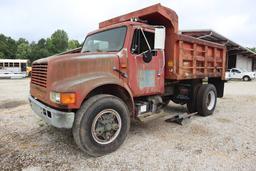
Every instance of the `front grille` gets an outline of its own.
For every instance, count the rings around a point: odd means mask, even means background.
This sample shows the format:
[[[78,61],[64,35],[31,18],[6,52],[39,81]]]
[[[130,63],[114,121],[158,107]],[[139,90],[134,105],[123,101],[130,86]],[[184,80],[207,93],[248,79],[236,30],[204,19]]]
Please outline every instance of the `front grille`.
[[[43,63],[41,64],[33,64],[32,66],[31,83],[45,88],[47,87],[47,68],[48,64],[47,63]]]

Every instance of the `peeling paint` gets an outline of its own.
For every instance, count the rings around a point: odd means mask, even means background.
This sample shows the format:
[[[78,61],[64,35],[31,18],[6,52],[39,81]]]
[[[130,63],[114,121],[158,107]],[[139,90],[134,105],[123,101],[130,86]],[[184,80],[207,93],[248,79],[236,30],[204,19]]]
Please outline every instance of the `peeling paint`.
[[[156,71],[154,70],[141,70],[139,71],[138,80],[140,89],[142,89],[148,87],[155,87],[155,81]]]

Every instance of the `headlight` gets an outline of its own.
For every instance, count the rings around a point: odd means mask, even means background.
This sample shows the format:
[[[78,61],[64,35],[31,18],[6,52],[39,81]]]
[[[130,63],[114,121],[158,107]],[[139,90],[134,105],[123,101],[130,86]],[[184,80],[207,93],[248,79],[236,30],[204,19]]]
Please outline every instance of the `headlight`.
[[[50,100],[55,103],[58,103],[59,105],[61,98],[60,93],[54,92],[50,92]]]
[[[76,102],[76,94],[74,93],[62,93],[54,92],[50,92],[50,100],[55,103],[60,104],[68,105],[69,104],[75,104]]]

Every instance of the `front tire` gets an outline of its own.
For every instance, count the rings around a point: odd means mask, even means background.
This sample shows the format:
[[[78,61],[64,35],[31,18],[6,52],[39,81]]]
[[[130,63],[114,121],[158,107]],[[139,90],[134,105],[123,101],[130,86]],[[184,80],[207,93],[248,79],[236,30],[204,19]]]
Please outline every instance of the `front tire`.
[[[126,105],[122,100],[115,96],[109,95],[97,95],[88,99],[83,103],[81,107],[76,113],[75,119],[72,130],[74,139],[79,148],[90,155],[95,157],[104,155],[112,152],[119,148],[124,141],[128,133],[130,126],[130,122],[129,111]]]
[[[199,89],[198,93],[197,102],[197,110],[199,115],[203,116],[207,116],[213,114],[214,111],[216,106],[217,100],[217,91],[214,85],[210,84],[203,84]]]

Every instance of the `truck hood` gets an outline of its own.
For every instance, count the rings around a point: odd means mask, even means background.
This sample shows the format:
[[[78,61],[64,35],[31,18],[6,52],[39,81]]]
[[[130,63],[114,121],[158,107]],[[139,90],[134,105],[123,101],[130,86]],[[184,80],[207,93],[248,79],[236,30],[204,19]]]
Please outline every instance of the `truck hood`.
[[[84,79],[94,79],[94,76],[99,76],[108,74],[110,76],[117,78],[120,76],[112,67],[119,68],[119,59],[117,53],[76,53],[72,54],[59,55],[53,56],[35,61],[33,64],[46,64],[47,66],[46,87],[40,86],[40,79],[33,79],[33,68],[32,71],[32,80],[39,81],[39,84],[31,83],[31,95],[50,105],[55,106],[50,102],[49,95],[51,91],[64,92],[73,91],[71,87],[67,85],[75,85],[79,86],[79,82]],[[34,71],[38,68],[35,66]],[[37,77],[37,75],[34,76]]]
[[[94,73],[103,72],[103,73],[108,72],[113,72],[113,67],[115,67],[119,68],[118,56],[114,53],[79,53],[77,54],[69,54],[57,56],[46,58],[48,65],[48,67],[50,75],[48,75],[49,81],[53,83],[59,80],[68,79],[72,77],[80,77],[80,76]]]
[[[47,63],[57,61],[63,61],[68,60],[72,59],[71,60],[77,57],[83,57],[84,59],[89,58],[87,59],[98,58],[114,56],[118,56],[118,54],[114,52],[100,53],[95,52],[93,53],[74,53],[59,55],[55,55],[40,59],[37,60],[33,62],[33,64],[36,63],[38,64],[43,63]]]

